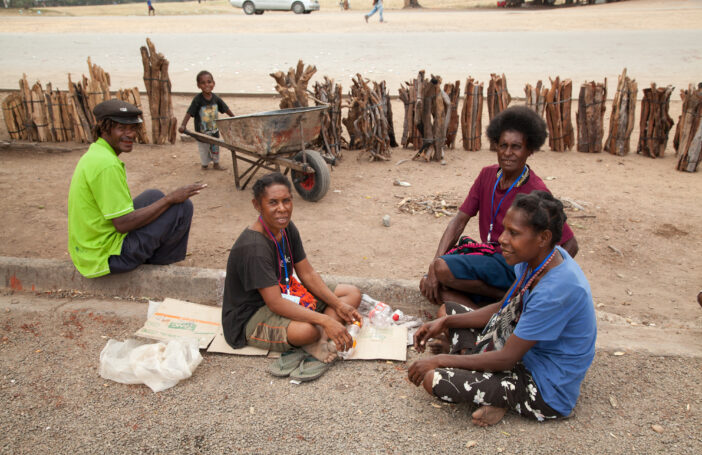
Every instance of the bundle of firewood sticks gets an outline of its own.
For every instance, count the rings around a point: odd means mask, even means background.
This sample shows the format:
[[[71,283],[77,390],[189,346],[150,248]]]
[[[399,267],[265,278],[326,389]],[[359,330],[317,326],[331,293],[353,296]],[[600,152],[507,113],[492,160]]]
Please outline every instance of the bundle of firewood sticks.
[[[605,143],[605,148],[609,153],[621,156],[628,154],[630,149],[630,137],[634,127],[635,112],[638,87],[636,81],[628,77],[626,68],[625,67],[618,79],[617,89],[615,93],[612,105],[612,113],[610,117],[610,124],[608,137]]]
[[[577,134],[577,151],[587,153],[598,153],[602,151],[602,142],[604,134],[604,116],[606,108],[605,105],[607,90],[607,82],[605,77],[604,83],[600,84],[593,81],[584,83],[581,86],[578,102],[578,111],[576,112]]]
[[[676,131],[674,142],[675,148],[678,156],[677,169],[681,171],[692,172],[696,172],[699,163],[702,146],[702,87],[695,89],[691,84],[687,90],[681,90],[681,97],[683,101],[682,113],[680,117]]]
[[[544,113],[545,101],[547,90],[544,88],[541,80],[539,80],[536,85],[537,86],[533,88],[531,84],[526,84],[525,89],[525,100],[526,106],[535,111],[539,116],[543,117]]]
[[[140,48],[144,71],[143,78],[149,103],[149,108],[152,127],[153,144],[175,143],[176,136],[177,120],[174,115],[171,94],[171,83],[168,71],[169,67],[169,62],[162,54],[157,52],[153,43],[148,37],[146,41],[147,45]]]
[[[494,117],[508,107],[511,101],[511,97],[507,88],[507,81],[505,75],[498,75],[492,72],[487,91],[487,100],[489,120],[491,121]]]
[[[350,138],[349,145],[351,149],[361,149],[368,153],[370,161],[383,160],[389,160],[391,156],[391,147],[398,146],[395,140],[390,100],[385,81],[378,83],[373,80],[371,89],[371,81],[363,78],[361,74],[357,74],[352,80],[351,90],[349,95],[350,101],[347,116],[341,121],[346,127]]]
[[[329,106],[323,115],[320,141],[325,153],[334,158],[340,159],[342,155],[341,151],[342,147],[348,148],[348,144],[342,136],[342,118],[341,114],[342,102],[342,88],[340,84],[335,84],[333,80],[325,76],[324,83],[315,82],[314,89],[314,95],[316,104]]]
[[[442,88],[442,81],[440,76],[431,75],[430,79],[425,79],[425,70],[420,70],[417,78],[405,83],[399,90],[399,96],[405,105],[405,114],[402,140],[403,146],[408,147],[411,142],[417,152],[413,159],[422,159],[426,161],[441,161],[444,157],[443,151],[447,143],[447,138],[453,110],[457,111],[458,95],[460,91],[460,86],[458,82],[450,87],[451,97]],[[457,116],[455,122],[456,126],[452,132],[454,141],[458,122]]]
[[[460,121],[461,125],[463,148],[467,151],[477,151],[481,149],[482,126],[483,98],[483,84],[476,81],[470,76],[466,81],[464,102]]]
[[[281,95],[280,108],[284,109],[302,107],[308,107],[308,102],[307,87],[310,80],[317,70],[315,66],[311,65],[305,66],[302,60],[299,60],[295,69],[290,67],[287,73],[280,71],[269,74],[276,82],[275,90]]]
[[[571,120],[571,110],[572,82],[569,78],[562,81],[557,76],[555,80],[551,79],[551,88],[547,91],[545,103],[546,103],[545,112],[548,130],[549,143],[551,150],[561,152],[572,148],[574,141],[574,133]]]
[[[656,87],[656,83],[652,83],[650,88],[643,89],[643,96],[641,105],[640,134],[637,153],[654,158],[664,156],[664,152],[667,144],[669,132],[674,122],[669,115],[669,104],[671,95],[673,90],[673,86],[661,87]]]
[[[51,83],[46,83],[46,91],[38,81],[30,87],[26,74],[19,82],[20,92],[10,94],[2,103],[5,122],[11,139],[45,142],[64,142],[69,141],[88,142],[92,141],[91,129],[96,125],[93,110],[96,105],[110,98],[110,76],[105,71],[88,59],[89,77],[83,75],[80,81],[74,83],[68,75],[68,91],[54,90]],[[119,97],[140,107],[139,92],[135,89],[119,91]],[[143,143],[149,142],[142,123],[137,140]]]

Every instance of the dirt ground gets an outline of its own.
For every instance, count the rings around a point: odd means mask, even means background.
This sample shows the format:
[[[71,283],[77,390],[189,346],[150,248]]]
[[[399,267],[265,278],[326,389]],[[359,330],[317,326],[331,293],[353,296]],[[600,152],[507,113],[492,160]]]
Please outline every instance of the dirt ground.
[[[286,379],[273,378],[266,372],[270,359],[208,354],[190,378],[165,391],[155,394],[143,385],[124,385],[100,378],[98,356],[108,339],[128,339],[144,322],[146,303],[40,297],[24,293],[0,296],[0,391],[1,453],[22,454],[144,453],[201,454],[261,453],[308,454],[332,453],[355,454],[377,453],[398,454],[456,453],[471,454],[698,454],[702,449],[702,439],[699,431],[702,394],[699,385],[701,358],[655,356],[633,351],[621,356],[599,350],[585,379],[573,418],[540,424],[509,414],[500,425],[485,429],[472,426],[467,419],[472,407],[438,402],[407,381],[406,365],[401,362],[369,361],[339,362],[317,382],[295,386]],[[417,355],[409,351],[409,362]]]
[[[568,213],[581,250],[577,259],[589,278],[598,309],[632,319],[631,323],[701,327],[702,315],[693,299],[702,286],[702,243],[702,211],[694,198],[702,189],[700,174],[677,173],[671,135],[665,158],[653,160],[632,153],[624,157],[543,151],[530,158],[529,164],[557,196],[577,201],[586,211]],[[446,165],[412,162],[413,150],[394,149],[391,161],[372,163],[359,151],[346,151],[342,162],[332,170],[332,188],[322,201],[312,204],[297,198],[294,218],[301,230],[309,258],[322,273],[417,280],[424,272],[449,219],[422,213],[400,213],[396,204],[407,196],[424,200],[440,195],[448,204],[460,205],[481,168],[495,162],[495,154],[485,149],[471,154],[462,150],[459,139],[456,150],[446,151]],[[174,146],[140,146],[124,159],[133,196],[150,187],[166,190],[194,181],[205,181],[210,187],[194,200],[196,209],[188,257],[182,265],[224,269],[229,249],[242,229],[254,219],[249,193],[234,190],[230,157],[223,157],[228,172],[203,172],[199,168],[195,143],[178,141]],[[7,240],[0,247],[1,255],[66,259],[66,196],[72,171],[85,147],[77,145],[68,153],[44,153],[12,147],[1,149],[0,187],[4,193],[0,229]],[[686,21],[702,14],[695,2],[679,1],[634,0],[590,7],[549,10],[526,16],[524,11],[508,10],[460,14],[491,14],[502,27],[514,20],[544,29],[558,29],[568,21],[595,28],[611,28],[616,17],[621,28],[661,29],[690,26]],[[34,17],[3,16],[4,31],[64,33],[67,24],[82,17]],[[237,114],[257,112],[278,108],[276,99],[231,96],[223,97]],[[348,15],[328,11],[310,16],[320,32],[342,26],[351,36],[356,30],[348,23]],[[140,17],[93,17],[88,22],[107,31],[128,30],[142,21]],[[204,19],[214,34],[224,21],[199,15],[169,18],[170,26],[196,31]],[[409,16],[419,30],[431,30],[448,12],[428,11],[423,15],[398,10]],[[257,33],[259,24],[234,15],[226,16],[237,21],[236,33]],[[393,104],[396,135],[400,137],[404,110],[397,100]],[[180,120],[189,104],[190,96],[175,96],[175,114]],[[287,30],[296,18],[281,14],[267,19]],[[671,116],[677,121],[681,106],[676,93],[671,104]],[[680,71],[695,81],[694,65],[683,64]],[[395,179],[411,182],[411,187],[393,186]],[[391,215],[391,227],[382,227],[382,216]],[[476,235],[476,223],[470,223],[465,233]],[[636,150],[638,127],[632,135],[632,150]],[[8,139],[4,124],[0,126],[0,139]],[[169,22],[153,22],[157,30]],[[194,9],[195,2],[182,5]]]
[[[702,231],[702,212],[693,197],[702,191],[700,173],[678,173],[671,139],[664,159],[651,159],[632,153],[622,158],[608,154],[539,152],[528,160],[556,196],[577,201],[586,211],[567,211],[581,247],[577,259],[590,280],[597,309],[630,318],[633,323],[701,327],[702,315],[694,299],[702,284],[702,245],[698,240]],[[397,205],[406,196],[426,200],[440,194],[447,204],[460,205],[481,168],[495,162],[495,154],[487,150],[472,153],[464,151],[459,147],[446,152],[447,165],[412,161],[413,151],[396,148],[389,162],[371,162],[359,151],[344,151],[343,161],[332,169],[331,187],[325,198],[313,204],[296,197],[293,219],[300,228],[309,258],[320,272],[329,274],[416,280],[424,273],[449,218],[422,213],[401,213]],[[210,186],[194,199],[195,211],[188,256],[182,265],[225,269],[229,249],[240,232],[255,219],[250,192],[234,189],[230,155],[222,155],[227,172],[201,171],[195,143],[178,141],[174,146],[139,146],[124,159],[133,196],[150,187],[166,190],[191,182],[202,181]],[[0,188],[5,195],[0,226],[5,238],[13,240],[0,245],[0,255],[24,257],[66,258],[66,198],[72,170],[85,148],[78,145],[73,151],[61,153],[35,152],[10,148],[1,151]],[[224,97],[237,114],[275,109],[278,102],[272,98]],[[175,102],[175,111],[180,119],[190,99],[180,95]],[[402,113],[400,102],[393,102],[396,131],[401,131]],[[677,120],[681,103],[673,102],[670,113]],[[465,233],[477,235],[477,223],[470,222]],[[398,178],[413,185],[404,188],[393,184]],[[382,225],[383,215],[392,217],[389,229]]]
[[[620,357],[600,349],[584,383],[574,419],[541,426],[510,415],[501,426],[483,431],[467,424],[468,407],[437,404],[407,382],[405,364],[380,362],[341,363],[309,388],[267,378],[265,360],[208,354],[193,378],[162,394],[153,394],[142,386],[126,386],[99,379],[96,361],[107,338],[127,339],[142,323],[146,309],[142,303],[49,298],[17,294],[0,296],[0,400],[0,421],[5,431],[0,441],[0,453],[226,453],[321,453],[416,453],[466,451],[466,444],[475,440],[475,453],[700,453],[700,358],[650,355],[633,350]],[[528,160],[556,196],[573,200],[585,209],[566,211],[581,248],[576,258],[590,282],[598,312],[621,316],[618,323],[634,326],[648,325],[700,340],[702,313],[694,298],[702,286],[702,211],[698,200],[702,190],[702,174],[676,172],[672,136],[663,158],[651,159],[635,154],[638,128],[634,129],[629,156],[540,151]],[[434,253],[449,217],[399,212],[398,203],[407,196],[423,201],[434,197],[459,206],[481,168],[496,161],[493,151],[464,152],[458,139],[456,150],[446,151],[446,165],[412,161],[413,150],[394,149],[389,162],[370,162],[362,152],[345,150],[342,162],[332,169],[331,188],[323,200],[313,204],[296,197],[294,216],[311,262],[323,274],[418,280]],[[4,124],[0,125],[1,256],[67,259],[66,200],[72,171],[87,145],[61,144],[50,150],[4,143],[9,138]],[[224,269],[230,248],[239,233],[255,219],[250,192],[234,189],[230,155],[222,155],[227,172],[201,171],[195,143],[178,141],[170,146],[141,145],[123,158],[133,196],[151,187],[166,191],[199,180],[209,185],[196,199],[188,258],[179,265]],[[580,30],[617,28],[642,30],[699,29],[699,1],[633,0],[594,7],[564,8],[529,17],[522,11],[488,11],[470,23],[473,29]],[[100,13],[68,9],[69,17],[11,16],[0,10],[1,33],[142,30],[144,17],[83,17]],[[216,33],[265,33],[268,27],[292,33],[303,31],[292,15],[266,13],[267,23],[229,12],[224,20],[212,20],[212,16],[189,16],[151,21],[152,31],[206,30]],[[329,9],[308,16],[307,26],[360,34],[364,27]],[[414,15],[416,28],[466,27],[451,11],[395,12],[385,14]],[[234,113],[242,114],[277,109],[274,97],[224,96]],[[700,76],[695,55],[680,68],[692,81]],[[181,94],[175,97],[175,115],[181,119],[191,99]],[[401,136],[403,106],[393,101],[396,135]],[[669,112],[676,122],[681,109],[677,89]],[[407,26],[390,19],[387,25],[400,34]],[[470,222],[465,234],[477,235],[477,223]],[[126,5],[120,5],[114,15],[131,15]],[[294,429],[288,421],[291,407],[297,415]],[[396,179],[410,182],[410,188],[392,185]],[[383,215],[391,215],[391,227],[383,227]],[[653,423],[664,427],[660,434],[652,430]]]

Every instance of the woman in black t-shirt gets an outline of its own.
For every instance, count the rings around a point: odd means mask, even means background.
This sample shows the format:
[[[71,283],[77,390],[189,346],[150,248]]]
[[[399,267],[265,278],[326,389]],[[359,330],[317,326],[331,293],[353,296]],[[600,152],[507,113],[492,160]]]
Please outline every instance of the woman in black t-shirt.
[[[271,367],[270,372],[277,376],[289,376],[299,380],[310,380],[321,376],[336,357],[336,350],[344,351],[352,346],[353,340],[343,325],[362,320],[357,310],[361,297],[360,291],[353,285],[339,284],[332,292],[307,260],[299,233],[291,219],[293,205],[290,181],[279,172],[262,176],[253,186],[254,198],[252,202],[259,215],[255,222],[245,229],[232,247],[227,266],[222,315],[225,338],[232,347],[239,348],[248,345],[284,353]],[[300,282],[292,275],[295,270]]]

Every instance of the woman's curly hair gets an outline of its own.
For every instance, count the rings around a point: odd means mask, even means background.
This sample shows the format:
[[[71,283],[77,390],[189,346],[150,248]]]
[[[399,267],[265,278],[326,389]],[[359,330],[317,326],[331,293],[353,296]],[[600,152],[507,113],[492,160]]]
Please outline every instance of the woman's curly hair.
[[[494,117],[487,128],[486,133],[491,142],[496,144],[499,142],[501,134],[506,131],[516,131],[520,133],[524,136],[526,143],[526,148],[530,151],[537,151],[544,143],[547,136],[545,121],[533,110],[525,106],[514,106],[506,109]]]

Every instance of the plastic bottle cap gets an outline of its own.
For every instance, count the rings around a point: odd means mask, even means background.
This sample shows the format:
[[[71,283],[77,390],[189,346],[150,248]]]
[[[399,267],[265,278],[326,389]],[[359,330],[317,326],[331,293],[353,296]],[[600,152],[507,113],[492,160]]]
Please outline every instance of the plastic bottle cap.
[[[393,321],[398,321],[399,319],[399,315],[398,313],[394,313],[392,316]]]

